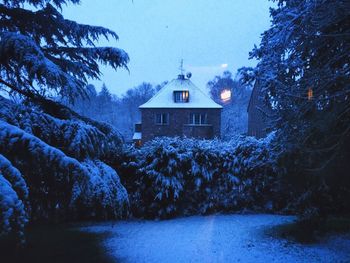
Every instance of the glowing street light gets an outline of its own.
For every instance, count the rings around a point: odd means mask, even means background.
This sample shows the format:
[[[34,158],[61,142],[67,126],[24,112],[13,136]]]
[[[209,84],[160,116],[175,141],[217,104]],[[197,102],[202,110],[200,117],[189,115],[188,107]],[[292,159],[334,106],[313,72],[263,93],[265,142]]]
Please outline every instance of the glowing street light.
[[[231,100],[231,98],[232,94],[230,89],[225,89],[221,92],[220,97],[223,102],[227,102]]]

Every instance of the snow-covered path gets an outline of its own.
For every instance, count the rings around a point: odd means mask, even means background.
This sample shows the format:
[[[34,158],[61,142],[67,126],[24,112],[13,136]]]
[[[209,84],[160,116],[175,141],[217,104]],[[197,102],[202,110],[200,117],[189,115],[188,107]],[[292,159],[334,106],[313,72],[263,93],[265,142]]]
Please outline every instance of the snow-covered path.
[[[285,240],[276,239],[263,234],[265,229],[271,226],[293,221],[293,217],[270,215],[214,215],[210,216],[199,216],[161,221],[124,221],[113,224],[107,224],[82,228],[86,231],[99,232],[110,232],[111,234],[104,244],[106,251],[114,257],[117,262],[145,262],[149,263],[156,262],[266,262],[350,262],[350,240],[343,237],[333,238],[316,245],[302,245],[289,242]]]

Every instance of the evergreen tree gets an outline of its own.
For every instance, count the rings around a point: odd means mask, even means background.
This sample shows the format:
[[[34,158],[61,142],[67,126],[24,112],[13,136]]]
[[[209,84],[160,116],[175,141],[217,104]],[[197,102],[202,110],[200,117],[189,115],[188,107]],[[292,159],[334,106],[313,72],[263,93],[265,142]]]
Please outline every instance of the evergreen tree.
[[[129,112],[128,117],[130,121],[136,123],[134,122],[140,121],[140,115],[138,107],[149,100],[155,93],[156,92],[154,88],[150,83],[145,83],[145,82],[131,89],[127,90],[126,94],[122,97],[122,102],[128,111]]]
[[[350,77],[350,1],[314,0],[309,1],[299,0],[278,0],[276,8],[271,10],[272,22],[271,28],[264,32],[260,47],[255,47],[250,56],[260,61],[255,69],[245,69],[246,76],[261,81],[266,102],[274,109],[274,116],[273,120],[278,131],[276,147],[279,151],[281,164],[294,184],[294,189],[302,190],[306,194],[299,194],[302,212],[313,211],[311,214],[319,216],[332,211],[350,211],[350,206],[343,201],[350,198],[350,181],[348,177],[350,153]]]
[[[96,97],[97,96],[97,92],[95,86],[91,84],[88,84],[86,87],[86,91],[89,99],[92,99]]]
[[[117,35],[111,30],[101,27],[80,24],[64,18],[61,13],[62,6],[69,3],[78,4],[79,0],[2,0],[0,6],[0,90],[20,96],[22,103],[16,103],[0,96],[0,234],[14,232],[23,240],[24,224],[30,220],[56,221],[89,218],[114,218],[120,216],[128,197],[116,172],[104,163],[114,163],[115,155],[120,151],[121,141],[120,135],[111,126],[97,122],[79,115],[51,98],[73,101],[79,96],[88,99],[96,96],[96,90],[90,86],[85,87],[89,78],[99,78],[100,74],[99,63],[108,65],[115,69],[126,66],[129,57],[123,50],[112,47],[97,47],[96,44],[101,37],[117,39]]]
[[[101,103],[101,106],[105,106],[111,102],[112,98],[112,96],[110,92],[106,86],[107,85],[103,84],[101,90],[98,95],[100,103]]]
[[[124,50],[112,47],[98,47],[94,44],[102,37],[107,39],[111,38],[117,40],[118,36],[111,30],[97,26],[84,25],[64,18],[60,11],[63,5],[70,3],[77,4],[79,0],[4,0],[0,5],[0,79],[1,89],[30,97],[37,96],[61,96],[73,99],[77,96],[84,94],[84,88],[87,83],[88,78],[98,78],[101,74],[98,63],[106,64],[115,69],[119,67],[126,67],[128,57]],[[32,10],[23,8],[24,3],[30,6]]]
[[[97,118],[101,121],[103,121],[109,123],[114,123],[113,118],[113,114],[114,108],[113,110],[114,105],[112,103],[112,96],[105,84],[103,84],[99,93],[97,97],[97,104],[98,114],[101,115]]]

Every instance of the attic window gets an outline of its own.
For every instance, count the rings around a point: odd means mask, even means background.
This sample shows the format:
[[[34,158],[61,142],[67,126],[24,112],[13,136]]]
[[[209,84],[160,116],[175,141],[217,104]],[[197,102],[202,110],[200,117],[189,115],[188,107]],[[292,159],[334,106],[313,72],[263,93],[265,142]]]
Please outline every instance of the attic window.
[[[189,91],[174,91],[174,102],[177,103],[188,103],[189,101]]]

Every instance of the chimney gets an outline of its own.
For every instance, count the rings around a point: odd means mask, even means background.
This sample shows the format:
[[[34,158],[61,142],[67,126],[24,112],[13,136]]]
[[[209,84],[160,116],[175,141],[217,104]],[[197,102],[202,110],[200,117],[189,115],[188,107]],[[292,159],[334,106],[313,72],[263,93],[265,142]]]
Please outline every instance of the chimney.
[[[184,74],[179,74],[178,77],[178,79],[182,80],[186,79],[185,78]]]

